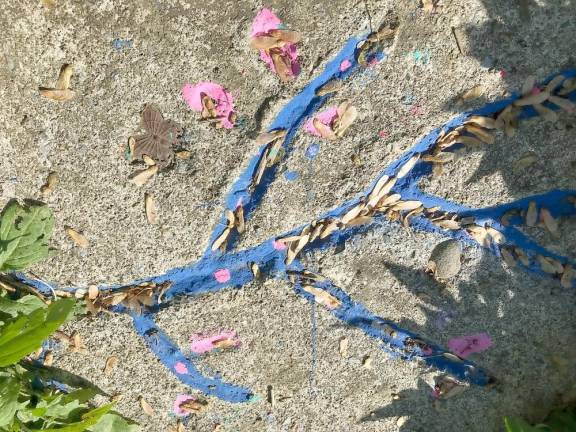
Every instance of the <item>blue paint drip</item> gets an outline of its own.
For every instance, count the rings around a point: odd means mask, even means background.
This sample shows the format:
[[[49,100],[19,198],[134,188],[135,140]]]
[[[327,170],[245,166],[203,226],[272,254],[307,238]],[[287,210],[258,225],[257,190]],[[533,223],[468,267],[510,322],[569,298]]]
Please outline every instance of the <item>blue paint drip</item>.
[[[133,46],[133,41],[128,39],[124,39],[116,38],[112,41],[112,46],[117,50],[119,51],[125,48],[130,50]]]
[[[285,179],[291,182],[294,181],[296,181],[298,178],[299,177],[298,172],[294,171],[286,171],[284,174]]]

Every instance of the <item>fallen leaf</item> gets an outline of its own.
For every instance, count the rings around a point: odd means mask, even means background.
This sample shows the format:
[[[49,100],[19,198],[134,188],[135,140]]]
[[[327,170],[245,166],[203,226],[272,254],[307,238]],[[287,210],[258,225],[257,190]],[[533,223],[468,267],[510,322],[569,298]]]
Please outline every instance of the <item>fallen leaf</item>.
[[[54,89],[61,90],[67,90],[70,85],[70,81],[73,73],[73,69],[72,65],[68,64],[64,64],[61,68],[59,76]]]
[[[180,159],[181,160],[186,160],[190,158],[192,153],[190,151],[184,150],[180,150],[182,151],[177,151],[175,154],[176,158]]]
[[[75,92],[69,89],[63,90],[40,88],[39,91],[41,96],[57,101],[67,101],[73,99],[75,96]]]
[[[481,97],[484,91],[484,87],[481,85],[476,85],[471,88],[463,92],[459,95],[458,100],[463,101],[472,100]]]
[[[148,222],[151,224],[157,224],[159,220],[157,208],[153,196],[147,193],[145,195],[145,210]]]
[[[70,227],[65,227],[65,232],[74,242],[78,247],[82,248],[86,248],[89,246],[89,242],[85,236],[74,229]]]

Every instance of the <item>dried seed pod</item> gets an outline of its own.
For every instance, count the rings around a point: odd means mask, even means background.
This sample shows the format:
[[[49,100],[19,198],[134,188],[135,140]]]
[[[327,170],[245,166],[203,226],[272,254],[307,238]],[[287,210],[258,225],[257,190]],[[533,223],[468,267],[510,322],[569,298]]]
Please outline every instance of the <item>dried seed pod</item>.
[[[287,129],[276,129],[271,131],[262,133],[257,136],[256,141],[256,145],[263,145],[285,137],[287,133]]]
[[[48,176],[47,175],[46,183],[41,187],[40,191],[44,196],[48,196],[49,195],[53,192],[57,185],[59,181],[59,175],[55,172],[50,172]]]
[[[142,160],[144,161],[147,166],[151,166],[156,165],[156,163],[152,158],[147,155],[143,154],[145,155],[142,155]]]
[[[60,90],[65,90],[69,88],[71,79],[73,72],[73,66],[69,64],[65,64],[61,67],[58,79],[54,88]]]
[[[545,86],[545,91],[549,93],[551,93],[566,79],[563,75],[559,75],[555,77]]]
[[[550,97],[550,93],[547,91],[543,91],[535,94],[530,94],[521,98],[512,103],[516,106],[524,106],[540,104],[544,102]]]
[[[119,360],[118,357],[114,356],[109,356],[111,357],[108,357],[105,363],[105,366],[103,370],[104,375],[109,375],[114,367],[115,367]]]
[[[506,239],[504,235],[499,231],[490,226],[485,228],[488,234],[497,244],[502,244],[506,242]]]
[[[412,201],[400,201],[395,204],[394,205],[391,209],[393,211],[410,211],[418,208],[423,204],[419,201],[415,200],[410,200]]]
[[[250,269],[254,277],[254,278],[258,278],[261,276],[261,272],[258,265],[255,263],[251,263],[250,265]]]
[[[535,201],[531,201],[529,204],[528,209],[526,215],[526,225],[530,227],[535,227],[538,219],[538,210],[537,205]]]
[[[157,173],[159,169],[158,165],[153,165],[146,169],[141,171],[137,172],[130,177],[129,181],[137,186],[141,187],[145,184]]]
[[[564,268],[562,264],[558,261],[552,258],[543,256],[537,254],[536,259],[539,264],[541,268],[545,273],[552,274],[561,274],[564,272]]]
[[[576,109],[576,105],[568,99],[559,97],[557,96],[549,96],[549,101],[568,112],[572,112]]]
[[[513,255],[511,251],[506,248],[501,248],[500,252],[502,257],[508,266],[512,268],[516,266],[516,260]]]
[[[249,40],[249,46],[254,49],[258,49],[258,50],[262,49],[266,50],[277,47],[282,47],[285,43],[277,38],[269,36],[260,36],[256,37],[251,37]]]
[[[393,205],[398,202],[401,198],[401,195],[396,193],[396,194],[389,195],[383,198],[378,204],[382,207],[387,207]]]
[[[41,96],[57,101],[67,101],[73,99],[75,96],[75,92],[71,90],[67,89],[63,90],[40,88],[39,92]]]
[[[326,223],[320,235],[320,239],[324,239],[330,235],[335,231],[339,229],[337,220],[333,220],[330,222]]]
[[[347,106],[343,112],[338,118],[337,127],[335,128],[335,132],[338,137],[342,137],[345,131],[347,130],[357,117],[358,113],[356,108],[353,106]]]
[[[453,230],[461,229],[460,228],[460,224],[458,221],[452,220],[439,220],[432,222],[436,225],[444,229]]]
[[[496,121],[492,118],[480,116],[471,116],[466,122],[466,124],[470,123],[474,123],[484,128],[489,129],[496,129]]]
[[[341,357],[345,358],[348,357],[348,339],[345,337],[341,337],[339,341],[339,352],[341,356]]]
[[[323,138],[330,140],[336,140],[337,136],[331,128],[323,123],[318,119],[314,118],[312,123],[314,127]]]
[[[145,193],[145,213],[149,224],[156,224],[159,222],[159,218],[156,204],[154,199],[151,194]]]
[[[242,234],[245,230],[245,226],[244,211],[242,206],[238,206],[238,207],[235,212],[236,220],[236,226],[238,233]]]
[[[265,169],[267,165],[267,160],[269,149],[266,149],[263,153],[259,162],[256,169],[256,173],[253,181],[253,185],[257,186],[260,182],[264,173]]]
[[[208,402],[203,400],[193,399],[188,399],[179,404],[180,411],[181,410],[188,414],[198,414],[204,411],[208,407]]]
[[[451,162],[454,160],[454,153],[441,152],[435,155],[423,155],[422,158],[423,161],[443,164]]]
[[[226,227],[220,236],[216,238],[216,239],[212,245],[211,250],[214,251],[225,245],[226,242],[231,230],[229,227]]]
[[[342,87],[343,85],[343,81],[335,78],[328,81],[324,84],[318,88],[316,89],[315,94],[318,96],[323,96],[327,94],[332,93],[339,91]]]
[[[360,215],[360,213],[365,207],[364,203],[361,202],[351,209],[346,212],[342,218],[341,221],[343,224],[347,224],[349,222],[353,219]]]
[[[540,219],[546,228],[554,237],[558,238],[559,236],[558,225],[558,221],[553,218],[549,210],[543,207],[542,207],[540,211]]]
[[[373,219],[372,217],[368,216],[359,216],[349,221],[346,225],[348,227],[363,225],[367,224],[372,223]]]
[[[273,37],[282,41],[290,43],[297,43],[301,40],[301,36],[299,32],[291,30],[283,29],[274,29],[270,30],[269,34]]]
[[[557,113],[550,109],[540,104],[535,104],[537,105],[533,105],[533,107],[537,112],[540,116],[541,116],[547,121],[554,122],[558,120],[558,116]]]
[[[225,211],[225,216],[227,219],[227,227],[232,228],[235,226],[235,216],[233,212],[231,210],[227,209]]]
[[[270,55],[275,68],[275,70],[279,77],[282,82],[287,82],[292,78],[291,67],[288,59],[279,52],[275,51],[275,49],[270,49]]]
[[[182,150],[175,152],[176,159],[177,158],[181,160],[186,160],[190,158],[192,153],[189,151],[185,150]]]
[[[326,291],[309,285],[303,285],[303,290],[313,295],[316,302],[324,306],[328,309],[331,310],[339,308],[341,306],[341,302],[335,297]]]
[[[464,362],[464,360],[458,356],[454,354],[447,352],[445,352],[441,355],[444,357],[452,361],[463,362]]]
[[[513,164],[513,170],[516,174],[521,172],[532,165],[537,161],[538,161],[538,157],[535,153],[531,152],[526,154],[518,160]]]
[[[459,101],[465,101],[475,99],[481,97],[485,90],[483,86],[481,85],[476,85],[471,88],[461,93],[458,98]]]
[[[65,232],[74,242],[78,247],[82,248],[86,248],[89,246],[89,242],[85,236],[74,229],[70,227],[65,227]]]
[[[571,266],[570,265],[566,265],[562,274],[561,281],[561,285],[565,288],[572,288],[573,284],[573,282],[576,278],[576,270]]]
[[[99,289],[97,285],[89,285],[88,290],[88,298],[89,300],[93,300],[97,298],[99,294]]]
[[[491,241],[490,242],[491,237],[489,236],[487,231],[484,227],[476,225],[472,225],[467,227],[466,229],[470,236],[476,240],[481,246],[486,247],[490,247]]]
[[[420,153],[416,153],[401,167],[396,176],[398,178],[402,178],[408,174],[413,168],[419,159],[420,157]]]
[[[518,259],[525,267],[529,267],[530,265],[530,259],[528,256],[522,249],[515,247],[514,252],[518,258]]]
[[[151,417],[155,417],[155,412],[151,405],[141,396],[138,399],[140,405],[145,414],[146,414]]]
[[[496,141],[493,135],[485,129],[471,124],[470,124],[466,126],[466,131],[474,135],[480,139],[482,141],[487,144],[492,144]]]

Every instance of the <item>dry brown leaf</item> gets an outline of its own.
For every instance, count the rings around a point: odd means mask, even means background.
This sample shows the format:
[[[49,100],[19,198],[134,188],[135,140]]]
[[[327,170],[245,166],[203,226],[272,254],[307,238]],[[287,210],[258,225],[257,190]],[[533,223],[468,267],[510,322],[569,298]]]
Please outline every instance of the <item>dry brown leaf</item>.
[[[576,109],[576,105],[568,99],[559,97],[557,96],[549,96],[549,101],[568,112],[572,112]]]
[[[74,242],[78,247],[82,248],[86,248],[89,246],[89,242],[85,236],[74,229],[70,227],[65,227],[65,232]]]
[[[395,204],[391,208],[392,211],[411,211],[417,209],[423,204],[419,201],[415,200],[410,200],[412,201],[401,201]]]
[[[269,36],[256,36],[249,39],[249,45],[251,48],[260,50],[261,49],[267,50],[272,48],[284,46],[284,42],[275,37]]]
[[[278,129],[268,132],[264,132],[258,135],[255,141],[257,145],[262,145],[267,144],[281,138],[285,137],[287,133],[287,129]]]
[[[339,341],[339,352],[341,356],[345,358],[348,357],[348,339],[345,337],[341,337]]]
[[[273,29],[268,33],[273,37],[280,40],[290,43],[298,43],[301,39],[301,35],[297,32],[292,30],[282,29]]]
[[[135,173],[130,177],[129,181],[139,187],[143,186],[145,184],[157,173],[159,169],[159,165],[154,165],[142,170]]]
[[[138,400],[143,411],[149,416],[153,417],[155,416],[155,412],[151,405],[141,396],[138,399]]]
[[[105,363],[105,366],[103,370],[104,375],[109,375],[114,367],[115,367],[119,360],[118,357],[114,356],[109,356],[111,357],[108,357]]]
[[[365,208],[365,206],[362,202],[346,212],[342,218],[341,221],[343,224],[347,224],[349,222],[353,219],[359,216],[361,211]]]
[[[576,270],[572,267],[568,265],[565,268],[561,278],[561,285],[565,288],[572,288],[572,285],[575,278],[576,280]]]
[[[53,192],[57,185],[59,181],[59,175],[55,172],[50,172],[48,176],[47,175],[46,183],[42,186],[40,190],[43,195],[46,196],[50,195]]]
[[[142,159],[147,166],[152,166],[156,164],[156,163],[152,158],[147,155],[142,155]]]
[[[63,90],[55,89],[43,88],[39,88],[39,92],[41,96],[57,101],[67,101],[73,99],[75,96],[75,92],[71,90],[67,89]]]
[[[478,116],[471,116],[466,123],[473,123],[477,124],[482,127],[488,129],[495,129],[496,127],[496,123],[494,119],[488,117]]]
[[[214,242],[212,245],[211,250],[215,251],[225,244],[230,233],[231,230],[228,226],[222,233]]]
[[[245,226],[244,211],[242,206],[240,206],[236,209],[235,213],[236,217],[236,226],[238,233],[242,234],[245,230]]]
[[[159,222],[159,218],[156,204],[154,199],[151,194],[145,193],[145,211],[147,219],[150,224],[156,224]]]
[[[506,239],[504,235],[499,231],[490,226],[485,228],[488,234],[497,244],[501,244],[505,243]]]
[[[541,255],[537,255],[536,258],[541,268],[545,273],[552,274],[561,274],[564,272],[564,268],[562,264],[553,258],[547,257]]]
[[[468,124],[467,126],[466,124],[466,131],[470,133],[471,133],[484,142],[488,144],[492,144],[496,141],[493,135],[485,129],[472,124]]]
[[[277,52],[274,48],[270,50],[270,55],[274,65],[275,70],[279,77],[281,81],[286,82],[292,78],[291,67],[289,60],[279,52]]]
[[[537,112],[540,116],[541,116],[547,121],[554,122],[558,120],[558,114],[549,108],[546,107],[540,104],[536,104],[532,106]]]
[[[205,410],[208,406],[208,402],[204,400],[193,399],[189,399],[182,402],[179,406],[181,410],[188,414],[199,414]]]
[[[514,102],[513,104],[518,107],[530,105],[540,104],[546,101],[550,97],[550,93],[546,91],[542,91],[542,92],[534,94],[530,94],[519,99]]]

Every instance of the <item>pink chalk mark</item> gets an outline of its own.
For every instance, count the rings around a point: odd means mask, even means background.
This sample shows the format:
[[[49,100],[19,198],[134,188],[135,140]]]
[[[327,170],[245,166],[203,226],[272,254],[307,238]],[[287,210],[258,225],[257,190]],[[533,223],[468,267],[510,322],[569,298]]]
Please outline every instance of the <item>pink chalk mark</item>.
[[[235,205],[235,210],[239,208],[240,207],[242,207],[243,203],[243,198],[241,197],[239,197]]]
[[[326,110],[317,114],[317,115],[311,118],[305,123],[304,130],[310,134],[317,136],[322,136],[316,129],[313,124],[313,119],[316,118],[322,123],[328,126],[331,126],[334,120],[338,117],[337,108],[335,107],[331,107]]]
[[[270,31],[281,28],[282,23],[278,17],[268,8],[263,8],[257,15],[252,23],[251,36],[264,36],[268,35]],[[296,45],[292,43],[286,43],[283,47],[279,47],[282,57],[290,60],[290,67],[291,76],[297,76],[300,72],[300,67],[297,61],[298,54],[297,53]],[[263,60],[274,73],[277,73],[271,57],[265,50],[261,49],[259,52],[261,60]]]
[[[505,78],[508,74],[506,71],[502,70],[501,71],[500,69],[499,74],[501,78]]]
[[[230,341],[232,346],[236,347],[240,346],[240,342],[237,338],[237,333],[234,331],[224,331],[220,333],[215,335],[209,335],[202,333],[195,334],[191,336],[191,348],[192,352],[199,354],[203,354],[207,352],[211,351],[217,348],[217,343],[224,341]]]
[[[176,398],[173,405],[173,412],[178,416],[183,417],[188,415],[190,414],[180,408],[180,405],[188,401],[193,401],[198,400],[194,397],[186,394],[179,394]]]
[[[350,68],[352,65],[352,63],[347,59],[343,61],[342,61],[339,68],[340,71],[343,72]]]
[[[450,339],[447,344],[450,351],[459,356],[465,358],[471,354],[483,351],[490,347],[493,343],[489,335],[485,333],[482,333],[473,335]]]
[[[373,57],[369,60],[368,65],[370,66],[374,66],[378,64],[379,62],[377,58],[375,57]]]
[[[538,87],[539,86],[534,86],[531,90],[531,94],[534,95],[540,94],[542,91],[543,90]]]
[[[227,269],[220,269],[216,271],[215,270],[214,275],[215,279],[220,283],[224,283],[230,280],[231,276],[230,271]]]
[[[424,113],[424,108],[420,105],[413,105],[410,109],[410,113],[415,116],[422,116]]]
[[[223,127],[229,129],[235,125],[230,120],[231,115],[235,112],[234,107],[233,96],[220,85],[209,81],[203,81],[194,85],[190,84],[185,84],[182,89],[182,95],[189,107],[196,111],[201,112],[203,108],[201,94],[203,93],[207,95],[215,101],[217,115],[222,118],[221,122]]]
[[[282,251],[287,249],[287,247],[285,243],[274,240],[271,242],[273,243],[273,247],[275,250]]]
[[[188,372],[188,370],[185,364],[181,362],[177,362],[174,367],[175,371],[180,374],[187,374]]]
[[[389,137],[389,132],[385,130],[382,130],[378,132],[378,136],[385,139]]]

